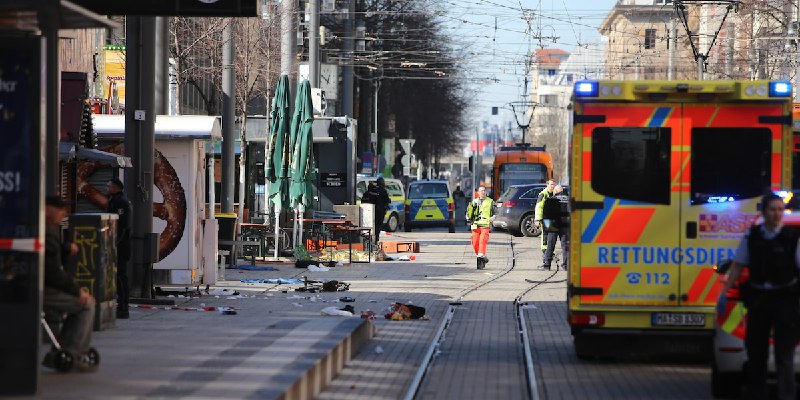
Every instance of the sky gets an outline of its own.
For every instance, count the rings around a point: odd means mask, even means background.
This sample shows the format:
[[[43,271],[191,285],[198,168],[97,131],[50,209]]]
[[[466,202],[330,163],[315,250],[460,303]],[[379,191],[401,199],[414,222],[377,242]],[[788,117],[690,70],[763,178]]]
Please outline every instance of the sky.
[[[526,54],[540,48],[561,49],[572,52],[576,46],[600,43],[600,36],[597,28],[617,0],[443,0],[442,4],[446,11],[442,17],[455,44],[455,48],[468,55],[463,60],[465,80],[476,92],[471,113],[473,124],[485,120],[498,124],[505,120],[513,120],[513,115],[506,104],[521,100],[524,92],[525,62]],[[492,106],[500,108],[500,116],[491,116]]]

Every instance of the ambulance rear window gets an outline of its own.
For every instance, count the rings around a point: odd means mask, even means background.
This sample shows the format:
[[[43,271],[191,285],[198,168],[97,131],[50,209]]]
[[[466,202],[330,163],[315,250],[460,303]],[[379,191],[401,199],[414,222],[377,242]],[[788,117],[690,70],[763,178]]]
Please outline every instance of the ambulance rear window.
[[[691,204],[702,204],[714,202],[729,201],[758,197],[770,189],[772,162],[772,132],[767,128],[692,128],[691,171]]]
[[[671,151],[671,129],[661,127],[598,127],[592,131],[592,158],[591,165],[592,189],[602,195],[621,199],[658,204],[670,204],[670,183],[669,178]]]

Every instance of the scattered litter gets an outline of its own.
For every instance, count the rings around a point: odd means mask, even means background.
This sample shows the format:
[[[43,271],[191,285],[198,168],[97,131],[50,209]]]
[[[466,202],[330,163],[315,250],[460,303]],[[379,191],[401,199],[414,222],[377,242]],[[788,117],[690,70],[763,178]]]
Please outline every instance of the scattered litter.
[[[298,303],[293,303],[291,304],[297,307],[303,307],[303,305]]]
[[[425,308],[409,304],[395,303],[391,308],[389,312],[384,315],[385,319],[396,320],[420,319],[425,316],[426,310]]]
[[[395,260],[400,261],[410,261],[410,260],[409,256],[400,256],[395,259]]]
[[[272,297],[275,295],[271,293],[267,293],[266,296],[268,297]]]
[[[374,352],[377,354],[382,354],[384,353],[384,349],[379,345],[375,347]]]
[[[205,303],[201,303],[199,307],[190,307],[168,306],[161,307],[149,305],[141,305],[131,304],[130,307],[144,309],[164,310],[183,311],[199,311],[203,312],[214,311],[218,311],[222,314],[228,315],[232,315],[237,314],[236,308],[232,307],[222,306],[206,306]]]
[[[298,295],[295,295],[287,297],[287,299],[292,300],[300,299],[304,299],[306,298]]]
[[[245,264],[237,265],[233,267],[229,267],[225,269],[238,269],[250,271],[279,271],[279,269],[273,266],[257,265]]]
[[[377,300],[372,299],[367,301],[370,303],[377,303]]]
[[[340,298],[339,301],[344,302],[354,302],[355,300],[354,298],[345,296]]]
[[[330,268],[320,264],[321,265],[312,265],[314,264],[310,265],[306,268],[310,271],[330,271]]]
[[[239,292],[232,289],[222,288],[215,288],[208,292],[212,295],[219,296],[225,295],[228,296],[232,295],[234,296],[239,295]]]
[[[318,265],[322,267],[330,267],[339,266],[336,261],[332,260],[333,261],[327,261],[305,260],[298,260],[294,263],[296,268],[306,268],[310,269],[309,267]]]
[[[341,282],[336,280],[332,280],[324,282],[311,280],[306,280],[303,287],[297,288],[296,287],[295,291],[302,292],[314,293],[321,292],[330,292],[345,291],[349,290],[350,284],[345,282]]]
[[[374,312],[370,310],[365,310],[367,311],[362,311],[360,316],[361,316],[362,319],[374,320],[376,316]]]
[[[258,283],[281,284],[298,284],[303,283],[303,280],[291,278],[287,279],[283,278],[267,279],[246,279],[242,278],[244,279],[240,279],[240,282],[247,283]]]
[[[321,315],[337,316],[352,317],[353,313],[349,311],[341,310],[334,306],[329,306],[331,307],[326,307],[321,310]]]

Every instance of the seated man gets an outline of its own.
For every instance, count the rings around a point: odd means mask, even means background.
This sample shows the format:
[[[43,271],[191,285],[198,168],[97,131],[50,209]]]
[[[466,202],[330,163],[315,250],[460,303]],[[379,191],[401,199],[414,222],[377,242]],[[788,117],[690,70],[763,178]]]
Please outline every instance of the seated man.
[[[44,309],[66,315],[60,333],[56,334],[63,350],[72,355],[74,361],[73,370],[83,372],[92,372],[96,370],[96,366],[87,357],[95,312],[95,300],[86,289],[79,286],[73,277],[64,270],[62,261],[63,253],[76,254],[79,248],[73,243],[63,247],[60,237],[60,223],[68,214],[68,204],[55,195],[46,197],[45,216],[46,232],[45,243]],[[54,369],[53,350],[44,358],[43,365]]]

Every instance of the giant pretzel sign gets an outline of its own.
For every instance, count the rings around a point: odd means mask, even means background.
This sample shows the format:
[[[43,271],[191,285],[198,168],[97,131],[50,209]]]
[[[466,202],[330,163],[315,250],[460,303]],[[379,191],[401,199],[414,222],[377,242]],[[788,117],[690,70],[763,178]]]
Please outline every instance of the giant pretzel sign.
[[[186,221],[186,196],[175,170],[166,158],[159,151],[154,149],[154,184],[163,196],[163,203],[153,203],[153,216],[166,222],[166,226],[160,236],[158,258],[160,262],[175,249],[181,240]],[[106,196],[91,185],[89,179],[102,165],[98,162],[85,162],[80,165],[77,174],[77,186],[78,194],[103,210],[107,209],[108,200]],[[124,155],[123,142],[101,149],[107,152]]]

